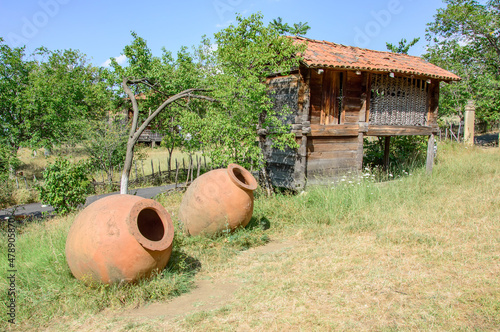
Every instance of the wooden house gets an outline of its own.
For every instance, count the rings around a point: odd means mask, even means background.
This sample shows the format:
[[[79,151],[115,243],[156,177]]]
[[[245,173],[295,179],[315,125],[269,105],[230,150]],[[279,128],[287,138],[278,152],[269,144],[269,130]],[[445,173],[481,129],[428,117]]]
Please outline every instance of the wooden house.
[[[293,113],[284,120],[292,126],[299,148],[283,151],[271,148],[271,141],[266,138],[266,130],[260,130],[259,134],[268,163],[267,172],[273,185],[296,190],[303,188],[307,184],[322,182],[327,178],[337,177],[349,171],[361,171],[363,159],[363,138],[367,136],[386,136],[386,149],[392,135],[429,135],[428,167],[432,167],[433,158],[434,136],[438,129],[437,118],[440,82],[458,81],[459,77],[418,57],[341,45],[329,42],[295,37],[297,43],[307,43],[307,49],[303,55],[300,67],[286,76],[278,74],[268,78],[268,84],[277,109],[287,105]]]

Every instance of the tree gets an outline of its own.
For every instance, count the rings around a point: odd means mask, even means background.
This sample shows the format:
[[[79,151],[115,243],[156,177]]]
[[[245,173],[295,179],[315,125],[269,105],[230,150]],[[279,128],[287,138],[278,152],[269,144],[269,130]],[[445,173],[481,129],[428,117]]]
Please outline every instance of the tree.
[[[426,37],[429,43],[425,58],[437,65],[454,72],[461,77],[462,81],[456,84],[444,86],[441,91],[440,106],[441,114],[452,113],[462,116],[462,112],[468,100],[473,99],[476,105],[476,118],[489,123],[500,120],[500,5],[498,0],[491,0],[484,3],[473,0],[445,0],[446,7],[439,10],[434,17],[435,21],[428,24]]]
[[[265,83],[268,76],[273,73],[286,75],[291,69],[299,66],[299,54],[305,51],[306,44],[294,44],[293,39],[285,37],[283,30],[272,23],[264,26],[262,14],[255,14],[247,18],[239,16],[236,19],[237,25],[232,25],[214,35],[217,47],[214,51],[210,63],[214,63],[208,70],[210,85],[213,89],[212,96],[220,102],[208,105],[205,116],[196,121],[202,125],[197,137],[203,144],[212,161],[217,165],[226,165],[231,162],[236,162],[247,168],[259,168],[263,166],[264,159],[260,146],[256,144],[257,130],[264,128],[271,128],[269,136],[277,147],[282,148],[286,146],[296,147],[295,138],[288,127],[283,124],[282,118],[290,111],[286,109],[274,110],[271,96]]]
[[[93,121],[89,128],[87,135],[83,143],[85,150],[89,156],[89,164],[96,170],[100,170],[106,173],[109,184],[110,186],[113,180],[113,176],[115,168],[122,165],[125,159],[127,139],[127,132],[126,121],[120,116],[113,116],[106,120]]]
[[[411,42],[407,43],[407,40],[403,37],[397,46],[390,43],[386,43],[386,46],[388,50],[394,53],[408,54],[409,49],[417,43],[420,39],[420,37],[416,38],[414,38]]]
[[[147,42],[132,31],[133,42],[124,48],[124,54],[128,60],[128,66],[122,67],[112,59],[112,65],[117,83],[121,80],[119,87],[123,98],[127,98],[131,106],[133,114],[130,124],[125,160],[121,180],[121,193],[128,193],[128,181],[134,153],[134,147],[143,131],[150,126],[155,129],[162,130],[164,134],[174,134],[168,128],[176,118],[180,108],[185,108],[189,100],[196,98],[213,101],[210,97],[200,94],[206,92],[199,67],[188,52],[186,48],[182,48],[178,53],[175,60],[172,54],[164,49],[161,57],[155,57],[147,46]]]
[[[307,34],[308,30],[310,30],[310,26],[309,26],[306,21],[305,23],[301,22],[293,24],[293,27],[291,26],[287,23],[283,23],[283,21],[281,17],[276,18],[278,19],[274,19],[271,23],[272,26],[281,34],[288,34],[296,36],[302,36]]]
[[[28,140],[30,134],[23,124],[27,112],[24,108],[24,99],[29,88],[29,76],[36,66],[34,61],[25,59],[25,47],[11,48],[3,42],[3,38],[0,38],[0,126],[0,141],[12,151],[10,152],[16,152],[23,142]]]
[[[189,133],[193,142],[197,142],[216,164],[222,165],[237,161],[245,166],[263,164],[262,152],[256,142],[258,128],[273,127],[272,135],[278,146],[295,146],[294,137],[281,122],[280,117],[287,111],[274,112],[265,80],[270,73],[285,73],[300,64],[298,54],[305,50],[305,45],[295,45],[292,39],[284,37],[283,32],[272,24],[265,26],[262,22],[262,15],[256,14],[247,18],[237,17],[238,26],[232,25],[215,35],[215,46],[205,37],[200,45],[191,55],[185,47],[179,51],[175,60],[164,48],[162,58],[154,57],[147,47],[145,40],[133,33],[134,41],[123,50],[129,61],[129,67],[121,67],[114,60],[113,65],[116,77],[122,77],[121,88],[131,103],[133,112],[121,185],[121,193],[128,192],[128,181],[135,143],[144,129],[156,123],[159,127],[173,128],[172,123],[179,122],[183,133]],[[139,94],[143,94],[146,98],[138,100]]]
[[[39,147],[50,147],[67,142],[80,141],[84,132],[83,124],[89,119],[101,118],[112,100],[113,92],[107,89],[103,74],[104,69],[99,69],[87,63],[86,57],[78,51],[69,50],[59,51],[50,51],[43,47],[27,58],[24,47],[18,48],[11,48],[0,39],[0,115],[1,124],[0,139],[15,152],[22,146]]]

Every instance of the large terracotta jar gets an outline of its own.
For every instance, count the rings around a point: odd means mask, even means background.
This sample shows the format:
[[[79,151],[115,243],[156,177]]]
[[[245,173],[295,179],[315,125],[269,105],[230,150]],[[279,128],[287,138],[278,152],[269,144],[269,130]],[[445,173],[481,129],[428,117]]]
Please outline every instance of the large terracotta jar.
[[[130,195],[113,195],[101,199],[91,204],[79,213],[70,229],[66,243],[66,258],[73,275],[87,284],[98,282],[109,284],[120,282],[133,282],[141,278],[147,278],[156,270],[162,270],[166,265],[171,255],[174,230],[170,216],[161,204],[153,200]]]
[[[185,232],[191,235],[197,235],[201,234],[210,235],[214,235],[226,230],[231,231],[239,227],[245,227],[249,222],[253,213],[253,192],[257,187],[257,182],[250,172],[244,168],[236,164],[230,164],[227,169],[219,169],[208,172],[199,177],[189,186],[184,195],[179,210],[179,218],[183,225]]]

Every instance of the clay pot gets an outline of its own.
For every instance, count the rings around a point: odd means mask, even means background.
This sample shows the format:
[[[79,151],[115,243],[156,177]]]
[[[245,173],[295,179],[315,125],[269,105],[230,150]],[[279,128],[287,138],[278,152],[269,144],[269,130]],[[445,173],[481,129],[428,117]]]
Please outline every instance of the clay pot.
[[[253,212],[253,192],[257,187],[257,182],[250,172],[244,168],[236,164],[230,164],[227,169],[219,169],[208,172],[199,177],[189,186],[184,195],[179,210],[179,218],[183,225],[184,229],[187,234],[194,235],[202,234],[209,235],[214,235],[226,230],[232,231],[238,227],[245,227],[251,219]]]
[[[113,195],[101,199],[91,204],[79,213],[70,229],[66,243],[66,258],[73,275],[87,284],[98,282],[109,284],[119,282],[133,282],[141,278],[148,278],[154,270],[163,270],[171,255],[174,230],[170,216],[161,204],[153,200],[130,195]]]

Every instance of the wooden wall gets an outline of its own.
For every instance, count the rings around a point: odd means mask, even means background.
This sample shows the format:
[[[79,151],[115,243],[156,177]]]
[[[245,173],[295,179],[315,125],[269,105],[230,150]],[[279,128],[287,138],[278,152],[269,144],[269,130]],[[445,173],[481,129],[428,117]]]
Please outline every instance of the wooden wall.
[[[311,69],[310,79],[311,97],[310,118],[312,131],[307,141],[307,178],[309,183],[321,181],[321,177],[336,177],[349,171],[362,169],[362,133],[360,141],[359,125],[360,113],[364,103],[362,95],[366,98],[366,88],[367,74],[357,75],[352,71],[334,71],[326,68],[322,75],[315,69]],[[325,108],[331,107],[326,96],[342,97],[341,107],[339,113],[340,122],[326,124],[325,120],[329,113]],[[342,86],[336,85],[340,83],[339,76],[342,80]],[[332,89],[337,89],[337,91],[328,91]]]
[[[289,148],[282,151],[278,149],[272,148],[272,141],[268,138],[263,138],[263,148],[267,163],[266,170],[271,181],[274,186],[292,189],[296,188],[295,179],[295,169],[298,158],[297,151]],[[299,87],[300,75],[296,73],[288,76],[280,76],[269,78],[267,82],[271,92],[270,96],[274,101],[275,110],[279,110],[286,106],[290,107],[291,113],[286,118],[282,119],[284,123],[294,125],[299,117]]]

